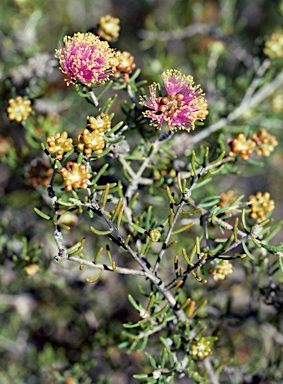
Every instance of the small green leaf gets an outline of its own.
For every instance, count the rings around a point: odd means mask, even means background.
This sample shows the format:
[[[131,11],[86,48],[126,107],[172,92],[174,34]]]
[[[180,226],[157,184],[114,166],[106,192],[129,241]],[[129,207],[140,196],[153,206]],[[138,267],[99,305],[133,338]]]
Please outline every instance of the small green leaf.
[[[111,230],[103,231],[98,230],[91,226],[90,225],[90,229],[94,234],[99,235],[107,235],[111,234]]]
[[[176,154],[175,154],[167,149],[166,147],[162,146],[160,146],[160,149],[165,152],[168,156],[174,159],[177,158]]]
[[[91,283],[96,282],[101,276],[104,271],[105,270],[101,270],[95,277],[91,278],[86,278],[86,282]]]
[[[274,252],[282,252],[283,250],[283,245],[276,246],[272,246],[264,243],[263,242],[259,243],[261,244],[261,246],[269,251]]]
[[[128,341],[125,341],[123,342],[119,344],[118,345],[119,350],[120,349],[128,347],[129,343]]]
[[[75,244],[71,247],[67,248],[68,253],[70,256],[77,252],[82,250],[83,248],[83,246],[85,242],[85,238],[83,238],[83,239]]]
[[[157,369],[157,365],[155,360],[149,353],[145,352],[145,355],[148,359],[151,365],[154,369]]]
[[[146,158],[142,156],[128,155],[123,157],[125,158],[123,159],[127,160],[131,160],[144,161]]]
[[[183,188],[181,175],[180,171],[177,175],[177,180],[179,189],[181,193],[184,193],[183,189],[181,188]]]
[[[168,312],[169,308],[169,305],[165,305],[162,309],[152,314],[152,318],[156,318],[163,314],[163,313]]]
[[[121,332],[123,336],[127,337],[131,340],[133,339],[137,339],[137,336],[131,333],[126,331],[123,331]]]
[[[145,234],[144,233],[147,231],[143,228],[142,228],[136,224],[132,223],[130,223],[131,227],[139,233]]]
[[[136,352],[142,352],[145,348],[147,346],[148,338],[149,337],[144,337],[140,345],[137,347]]]
[[[123,327],[129,329],[136,328],[140,327],[140,324],[138,323],[127,323],[123,324]]]
[[[148,379],[150,376],[151,375],[145,374],[135,374],[134,373],[133,378],[140,380]]]
[[[168,354],[167,349],[168,348],[163,348],[161,360],[161,368],[164,368],[167,361]]]
[[[185,231],[190,228],[194,225],[194,222],[192,222],[188,224],[175,231],[172,232],[172,235],[174,235]]]
[[[135,308],[139,313],[142,308],[142,306],[137,302],[135,300],[132,295],[129,294],[128,297],[128,299],[134,308]]]
[[[210,165],[212,165],[216,164],[221,161],[224,157],[225,156],[225,152],[224,150],[216,160],[210,162]]]
[[[110,131],[105,132],[105,136],[110,136],[121,128],[124,123],[123,121],[119,121],[121,122],[117,123],[114,127],[109,130]]]
[[[242,244],[244,250],[246,254],[250,259],[255,260],[254,256],[253,256],[247,247],[247,246],[244,241]]]
[[[107,163],[103,165],[93,180],[93,184],[96,184],[99,179],[107,169],[109,166],[109,164]]]
[[[41,217],[46,220],[51,220],[51,217],[48,215],[44,213],[37,208],[34,208],[35,213],[36,213]]]
[[[116,99],[118,95],[116,94],[114,95],[110,98],[109,98],[105,101],[101,107],[101,112],[104,113],[108,113],[109,110],[113,103]]]

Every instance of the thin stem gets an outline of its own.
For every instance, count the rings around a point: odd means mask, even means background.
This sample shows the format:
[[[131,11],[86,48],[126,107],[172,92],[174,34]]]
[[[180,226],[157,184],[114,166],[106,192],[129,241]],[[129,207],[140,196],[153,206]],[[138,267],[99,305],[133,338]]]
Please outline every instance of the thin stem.
[[[183,198],[178,207],[174,216],[174,218],[171,227],[170,227],[165,239],[158,257],[155,264],[153,271],[156,274],[158,268],[161,262],[162,258],[165,253],[168,243],[174,229],[176,223],[178,219],[183,207],[187,201]],[[196,186],[197,182],[202,175],[205,171],[207,167],[201,167],[200,171],[196,177],[195,178],[191,186],[184,191],[184,198],[186,195],[186,199],[190,197],[192,193],[193,188]]]
[[[119,160],[123,167],[126,169],[128,173],[133,179],[136,178],[136,174],[130,165],[127,160],[125,160],[123,156],[119,156]]]
[[[152,148],[151,155],[146,158],[141,165],[138,172],[134,172],[134,171],[127,161],[122,157],[124,156],[119,156],[119,160],[124,167],[125,167],[132,179],[124,195],[124,204],[125,208],[124,212],[127,219],[130,224],[132,221],[132,210],[128,206],[128,204],[138,188],[139,184],[143,184],[143,180],[142,175],[145,170],[149,164],[152,160],[159,147],[160,140],[156,140],[153,144]],[[130,226],[129,230],[133,232],[133,230]]]
[[[257,72],[255,77],[249,86],[243,99],[241,103],[243,104],[247,102],[251,98],[259,84],[262,79],[262,77],[267,70],[269,67],[270,69],[270,61],[269,59],[265,59],[262,63]]]
[[[92,100],[95,107],[99,110],[100,110],[100,108],[98,100],[93,91],[94,90],[90,90],[89,93],[90,96]]]
[[[148,337],[156,333],[160,332],[160,331],[168,326],[168,322],[169,322],[174,319],[169,317],[167,320],[159,325],[155,325],[155,327],[154,328],[149,330],[145,332],[141,332],[137,335],[135,336],[139,339],[143,339],[144,337]]]
[[[211,361],[209,357],[204,360],[204,364],[210,378],[210,383],[213,384],[220,384],[220,383],[216,374],[211,363]]]
[[[118,274],[126,275],[141,276],[149,278],[150,276],[149,274],[144,271],[140,270],[121,267],[117,266],[113,269],[113,267],[109,265],[103,264],[98,264],[88,260],[83,259],[77,256],[70,256],[69,255],[68,260],[81,264],[83,263],[89,267],[96,269],[103,270],[111,272],[120,273]]]
[[[137,173],[133,176],[132,181],[129,185],[125,193],[125,203],[129,202],[134,194],[137,190],[143,173],[152,160],[156,153],[158,149],[160,144],[160,140],[156,140],[153,144],[152,147],[151,154],[144,160],[139,169]]]
[[[58,251],[58,255],[57,255],[53,258],[57,261],[59,261],[62,257],[67,258],[68,256],[67,248],[64,244],[64,242],[61,230],[59,223],[61,215],[60,216],[59,210],[59,206],[57,197],[53,188],[53,185],[56,173],[57,173],[57,168],[55,164],[55,167],[50,183],[47,187],[48,195],[50,197],[56,216],[54,232],[54,237],[57,247]]]
[[[154,267],[153,272],[155,275],[157,271],[162,259],[164,255],[171,236],[174,229],[174,227],[179,217],[181,211],[185,203],[185,202],[183,199],[179,205],[178,205],[171,227],[170,227],[163,243],[159,254]]]

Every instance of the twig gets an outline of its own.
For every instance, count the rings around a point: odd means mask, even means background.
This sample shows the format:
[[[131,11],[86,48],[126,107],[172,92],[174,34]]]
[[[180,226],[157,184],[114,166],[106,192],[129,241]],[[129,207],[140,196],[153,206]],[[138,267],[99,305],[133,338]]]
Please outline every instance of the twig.
[[[67,258],[68,256],[67,248],[64,244],[64,242],[60,227],[59,222],[61,216],[59,212],[59,206],[57,197],[53,188],[54,179],[57,172],[57,168],[55,167],[50,183],[47,187],[48,195],[50,197],[56,216],[56,220],[54,224],[55,225],[54,232],[54,237],[57,247],[58,251],[58,255],[57,255],[53,258],[58,262],[62,257]]]
[[[183,199],[180,204],[179,204],[175,213],[173,221],[171,227],[170,227],[163,243],[159,254],[156,261],[153,271],[153,273],[157,274],[156,273],[160,264],[164,254],[165,254],[166,248],[168,244],[176,223],[179,217],[179,215],[185,203],[185,202]]]
[[[124,167],[125,167],[132,179],[124,195],[124,205],[125,207],[124,212],[127,219],[130,224],[132,221],[132,210],[127,206],[136,191],[137,191],[139,184],[143,184],[143,180],[142,175],[146,168],[152,160],[155,154],[159,147],[160,140],[158,138],[153,144],[152,148],[151,153],[144,161],[139,168],[138,172],[134,172],[134,171],[127,161],[125,160],[123,156],[119,156],[119,160]],[[128,229],[133,232],[132,226]]]
[[[184,205],[188,200],[191,195],[193,189],[197,183],[200,177],[202,176],[206,169],[206,167],[202,167],[200,170],[198,174],[195,178],[191,186],[184,191],[183,197],[179,205],[178,206],[176,211],[174,217],[171,227],[169,229],[159,254],[154,267],[153,272],[156,273],[161,261],[164,254],[170,238],[172,234],[173,230],[178,219],[182,209]]]
[[[137,335],[135,336],[139,339],[144,339],[142,338],[147,337],[159,332],[168,326],[168,322],[172,321],[172,318],[169,317],[167,320],[159,325],[155,325],[155,327],[154,328],[149,330],[145,332],[141,332]]]
[[[207,370],[208,373],[210,378],[210,383],[213,384],[220,384],[220,383],[213,368],[209,357],[204,360],[204,365]]]
[[[260,125],[264,127],[265,126],[267,126],[272,129],[282,129],[282,119],[277,119],[260,117],[256,118],[257,117],[253,118],[249,121],[249,125],[256,125],[256,126]]]
[[[91,91],[90,89],[89,94],[92,100],[95,107],[99,110],[100,110],[99,102],[98,102],[97,98],[94,93],[92,89]]]
[[[122,165],[127,171],[128,173],[133,179],[136,178],[136,174],[128,162],[128,161],[125,160],[123,156],[119,156],[119,160]]]
[[[72,261],[81,264],[87,265],[89,267],[96,269],[112,272],[118,273],[124,275],[142,276],[145,277],[149,278],[151,276],[146,272],[141,270],[135,269],[126,268],[117,266],[116,265],[114,269],[112,266],[104,264],[98,264],[88,260],[83,259],[77,256],[69,256],[67,260]]]
[[[160,143],[159,139],[153,143],[151,153],[143,162],[140,167],[137,173],[134,173],[136,174],[132,176],[132,181],[129,185],[125,193],[125,203],[128,203],[138,188],[142,175],[145,170],[152,160],[159,147]]]
[[[251,98],[259,84],[260,81],[262,81],[262,77],[267,70],[269,67],[270,69],[270,61],[269,59],[265,59],[262,63],[258,70],[257,70],[255,78],[253,80],[249,86],[248,90],[247,90],[245,95],[242,101],[242,104],[246,103]]]

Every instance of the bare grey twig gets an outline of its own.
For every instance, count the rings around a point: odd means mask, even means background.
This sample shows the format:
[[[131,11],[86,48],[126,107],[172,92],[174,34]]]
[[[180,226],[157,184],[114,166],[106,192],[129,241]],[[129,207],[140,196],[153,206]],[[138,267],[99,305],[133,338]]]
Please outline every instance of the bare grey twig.
[[[56,214],[56,220],[54,224],[55,225],[54,230],[54,238],[57,246],[58,252],[58,256],[57,254],[54,258],[58,263],[62,257],[67,258],[68,256],[67,248],[64,244],[64,242],[61,230],[59,223],[61,215],[60,216],[59,210],[59,206],[57,197],[53,188],[54,179],[57,172],[57,168],[55,167],[50,183],[47,188],[48,194],[51,200],[55,214]]]

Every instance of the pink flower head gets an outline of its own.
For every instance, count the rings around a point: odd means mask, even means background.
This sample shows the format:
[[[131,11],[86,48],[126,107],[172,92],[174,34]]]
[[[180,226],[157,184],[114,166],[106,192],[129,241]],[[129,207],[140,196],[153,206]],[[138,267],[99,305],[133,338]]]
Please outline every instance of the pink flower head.
[[[157,84],[153,83],[150,87],[150,97],[143,97],[141,104],[148,108],[143,114],[147,118],[151,119],[151,124],[160,130],[164,121],[170,130],[170,131],[174,131],[178,129],[183,129],[189,131],[195,127],[195,122],[204,120],[208,114],[207,103],[202,90],[199,86],[195,86],[193,80],[192,76],[185,76],[176,70],[168,70],[161,75],[166,93],[166,95],[162,97],[157,97]]]
[[[78,81],[85,85],[90,87],[92,83],[99,83],[108,79],[112,71],[112,67],[115,54],[114,50],[110,48],[108,42],[102,41],[98,37],[91,33],[76,33],[73,37],[69,36],[64,36],[64,47],[61,43],[60,49],[56,50],[55,56],[59,59],[61,71],[69,77],[65,80],[68,85],[73,83],[74,84]]]

